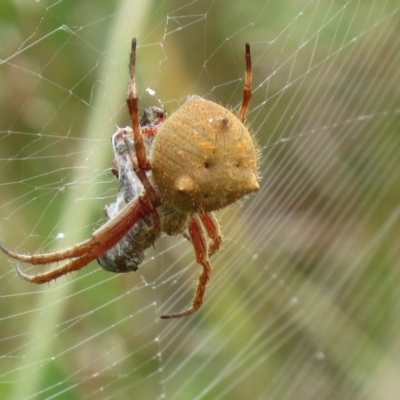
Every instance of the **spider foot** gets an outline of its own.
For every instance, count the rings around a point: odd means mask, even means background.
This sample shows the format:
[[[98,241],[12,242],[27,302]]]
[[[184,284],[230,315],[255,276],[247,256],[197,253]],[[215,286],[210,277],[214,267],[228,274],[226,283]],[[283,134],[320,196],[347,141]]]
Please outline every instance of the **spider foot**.
[[[197,307],[193,307],[193,306],[186,310],[182,312],[173,314],[163,315],[159,317],[162,319],[166,319],[179,318],[184,317],[193,313],[197,311],[200,306],[200,305]]]
[[[18,276],[23,279],[30,282],[36,282],[35,275],[33,275],[27,274],[23,269],[20,263],[17,263],[14,267],[14,269]]]

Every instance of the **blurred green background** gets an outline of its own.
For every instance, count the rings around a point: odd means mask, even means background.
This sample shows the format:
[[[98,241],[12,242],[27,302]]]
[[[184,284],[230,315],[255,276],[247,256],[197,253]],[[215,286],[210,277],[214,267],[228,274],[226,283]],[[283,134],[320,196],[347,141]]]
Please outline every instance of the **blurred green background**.
[[[130,123],[125,106],[128,55],[132,36],[138,36],[137,79],[141,107],[161,104],[170,114],[193,92],[237,110],[241,102],[244,72],[244,42],[251,43],[253,63],[253,96],[247,121],[260,145],[261,190],[243,203],[218,213],[225,239],[223,249],[212,258],[214,272],[203,308],[195,316],[177,321],[161,321],[158,316],[185,308],[191,299],[198,270],[190,244],[180,238],[162,238],[151,251],[138,273],[120,276],[101,271],[96,263],[54,284],[37,287],[17,279],[8,258],[0,254],[0,399],[166,398],[171,399],[394,399],[400,397],[399,331],[400,189],[399,142],[400,114],[400,7],[398,2],[350,1],[220,1],[202,0],[188,3],[184,1],[5,1],[0,4],[0,238],[11,248],[25,253],[66,247],[85,238],[104,221],[103,206],[114,198],[118,186],[110,172],[112,151],[109,140],[116,127]],[[155,98],[146,92],[147,86],[157,91]]]

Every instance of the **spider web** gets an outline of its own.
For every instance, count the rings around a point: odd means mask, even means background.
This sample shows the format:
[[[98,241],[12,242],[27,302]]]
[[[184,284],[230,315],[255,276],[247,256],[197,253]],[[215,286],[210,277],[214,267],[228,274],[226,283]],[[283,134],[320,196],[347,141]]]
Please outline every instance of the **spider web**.
[[[115,199],[118,184],[111,173],[112,148],[109,140],[116,127],[129,124],[125,102],[130,38],[138,37],[137,77],[141,108],[160,104],[171,114],[188,95],[195,93],[237,110],[241,103],[244,78],[244,42],[251,44],[253,63],[253,95],[247,120],[262,149],[260,162],[261,190],[243,202],[217,213],[224,236],[223,248],[212,257],[213,273],[203,308],[195,315],[179,320],[160,320],[159,316],[184,309],[190,304],[199,270],[190,244],[181,237],[163,237],[149,253],[138,272],[120,275],[105,272],[95,263],[52,284],[38,287],[16,278],[12,261],[0,253],[0,399],[126,399],[130,398],[207,399],[387,399],[400,397],[399,334],[400,195],[399,138],[400,124],[400,7],[397,1],[350,0],[346,1],[209,1],[35,1],[5,1],[0,3],[0,193],[0,238],[8,247],[24,253],[64,248],[88,237],[104,221],[103,206]]]

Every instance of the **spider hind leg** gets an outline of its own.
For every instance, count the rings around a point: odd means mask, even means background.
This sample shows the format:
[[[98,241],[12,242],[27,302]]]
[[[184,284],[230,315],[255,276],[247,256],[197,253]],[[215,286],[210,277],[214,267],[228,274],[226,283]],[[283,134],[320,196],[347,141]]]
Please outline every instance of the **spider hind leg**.
[[[201,221],[198,214],[192,214],[189,218],[188,227],[189,233],[195,252],[197,262],[201,265],[203,269],[199,276],[195,295],[192,301],[192,305],[185,311],[179,313],[160,316],[162,319],[179,318],[189,315],[197,311],[203,303],[206,287],[211,275],[211,265],[209,259],[208,252],[209,252],[207,240],[205,236]]]

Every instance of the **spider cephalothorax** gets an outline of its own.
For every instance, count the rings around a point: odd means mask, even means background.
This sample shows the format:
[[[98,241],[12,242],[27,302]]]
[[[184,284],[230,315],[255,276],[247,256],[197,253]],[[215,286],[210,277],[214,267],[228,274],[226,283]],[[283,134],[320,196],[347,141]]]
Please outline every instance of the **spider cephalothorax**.
[[[136,270],[144,258],[144,251],[157,240],[162,231],[170,235],[182,234],[192,243],[197,261],[202,267],[192,305],[183,312],[162,316],[162,318],[177,318],[193,313],[202,305],[206,287],[211,271],[210,257],[220,246],[222,238],[217,221],[212,212],[228,205],[259,188],[257,170],[257,151],[252,138],[244,124],[245,117],[251,96],[251,69],[250,46],[246,43],[246,76],[242,106],[237,116],[222,106],[197,96],[190,96],[182,106],[167,119],[164,110],[154,106],[139,119],[135,77],[136,39],[132,40],[127,103],[133,128],[120,129],[111,137],[114,151],[113,174],[119,178],[119,187],[116,201],[106,206],[105,210],[108,221],[92,234],[91,238],[70,248],[60,251],[31,255],[26,255],[13,252],[0,243],[0,249],[12,258],[31,264],[47,264],[68,260],[65,264],[43,273],[32,275],[25,273],[18,264],[16,269],[19,276],[31,282],[40,283],[48,282],[68,273],[82,268],[96,258],[104,269],[114,272],[125,272]]]

